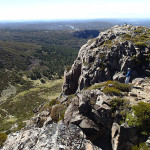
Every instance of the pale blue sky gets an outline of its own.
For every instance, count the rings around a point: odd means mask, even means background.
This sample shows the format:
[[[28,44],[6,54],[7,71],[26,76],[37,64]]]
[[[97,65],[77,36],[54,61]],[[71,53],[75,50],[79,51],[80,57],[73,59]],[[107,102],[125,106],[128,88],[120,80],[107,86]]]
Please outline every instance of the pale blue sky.
[[[44,19],[79,19],[100,18],[150,18],[150,0],[98,0],[0,0],[0,20],[30,20],[35,19],[33,20]]]

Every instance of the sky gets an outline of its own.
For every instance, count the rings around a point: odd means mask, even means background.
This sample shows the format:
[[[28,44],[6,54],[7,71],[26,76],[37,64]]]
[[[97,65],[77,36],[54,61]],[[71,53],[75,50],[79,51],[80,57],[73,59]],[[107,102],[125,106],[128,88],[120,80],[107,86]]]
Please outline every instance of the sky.
[[[0,0],[0,19],[1,21],[8,20],[46,20],[65,19],[88,19],[109,18],[150,18],[150,0]]]

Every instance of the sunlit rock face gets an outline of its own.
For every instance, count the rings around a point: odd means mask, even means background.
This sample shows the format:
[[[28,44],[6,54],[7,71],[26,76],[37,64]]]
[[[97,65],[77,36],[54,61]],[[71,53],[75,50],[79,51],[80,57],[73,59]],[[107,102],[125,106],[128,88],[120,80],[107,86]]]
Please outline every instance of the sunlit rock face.
[[[63,87],[63,92],[65,95],[72,94],[83,89],[84,88],[96,83],[103,81],[110,80],[117,80],[124,83],[127,68],[131,68],[132,72],[132,79],[141,76],[141,77],[146,76],[150,76],[150,68],[149,55],[150,51],[149,40],[149,29],[145,27],[141,27],[129,25],[125,25],[121,26],[115,26],[104,32],[101,32],[97,38],[89,40],[86,44],[82,46],[80,50],[77,58],[72,67],[70,71],[66,71],[64,76],[65,80]]]
[[[17,132],[9,135],[4,147],[3,146],[2,150],[30,150],[58,150],[63,149],[61,150],[79,149],[90,150],[88,149],[100,150],[102,150],[101,149],[95,146],[89,141],[85,139],[85,136],[81,130],[81,129],[74,125],[67,125],[63,123],[57,123],[59,124],[53,123],[42,127],[43,128],[32,128],[28,130],[24,131]]]

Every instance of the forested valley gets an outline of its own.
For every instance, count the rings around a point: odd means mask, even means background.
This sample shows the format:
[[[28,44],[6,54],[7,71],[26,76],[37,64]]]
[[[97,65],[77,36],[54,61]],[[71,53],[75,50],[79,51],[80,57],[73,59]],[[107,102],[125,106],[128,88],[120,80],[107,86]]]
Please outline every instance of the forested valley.
[[[26,28],[13,28],[5,26],[5,28],[0,28],[0,132],[5,131],[8,133],[18,130],[23,125],[23,121],[28,119],[34,114],[33,110],[46,101],[56,97],[60,95],[63,79],[64,70],[70,68],[74,61],[77,56],[79,50],[82,45],[85,44],[88,39],[96,37],[99,33],[99,30],[72,30],[67,29],[63,30],[55,30]],[[11,129],[17,122],[19,128]]]

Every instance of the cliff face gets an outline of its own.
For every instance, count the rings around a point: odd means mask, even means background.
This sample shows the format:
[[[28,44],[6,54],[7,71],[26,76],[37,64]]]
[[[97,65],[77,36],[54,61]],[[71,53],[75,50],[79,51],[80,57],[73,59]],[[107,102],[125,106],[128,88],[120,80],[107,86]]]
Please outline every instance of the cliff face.
[[[131,68],[132,72],[132,79],[141,76],[150,76],[149,53],[150,55],[149,38],[150,33],[148,28],[140,27],[129,25],[122,26],[116,26],[104,32],[101,32],[97,38],[89,40],[86,44],[82,46],[79,52],[78,56],[76,60],[72,66],[71,70],[65,73],[65,82],[63,86],[63,92],[65,95],[72,94],[83,89],[83,88],[88,87],[93,84],[103,81],[110,80],[117,80],[121,82],[124,82],[126,72],[127,68]]]
[[[56,99],[54,99],[47,103],[37,109],[38,114],[29,121],[24,129],[18,132],[9,135],[7,140],[2,150],[21,149],[30,149],[34,150],[41,149],[55,149],[68,150],[72,149],[91,150],[131,150],[133,145],[137,145],[140,143],[146,142],[150,145],[150,141],[148,138],[150,131],[150,118],[149,114],[150,102],[150,76],[150,29],[143,27],[138,27],[130,25],[125,25],[121,26],[116,26],[102,33],[96,38],[88,41],[87,44],[83,45],[80,50],[77,58],[72,66],[70,71],[65,71],[65,81],[62,90],[62,95]],[[141,112],[143,121],[141,125],[137,124],[138,118],[134,112],[132,105],[138,105],[139,101],[144,106]],[[130,67],[132,71],[131,81],[132,79],[132,84],[124,84],[125,76],[128,67]],[[146,133],[143,137],[142,130]],[[106,81],[108,80],[118,80],[116,81]]]

